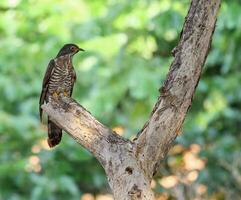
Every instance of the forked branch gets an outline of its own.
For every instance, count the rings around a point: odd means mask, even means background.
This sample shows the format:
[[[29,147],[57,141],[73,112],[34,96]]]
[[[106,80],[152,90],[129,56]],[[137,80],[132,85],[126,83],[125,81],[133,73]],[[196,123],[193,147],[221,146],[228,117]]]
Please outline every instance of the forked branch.
[[[180,40],[173,52],[174,56],[174,60],[171,66],[168,74],[166,80],[160,90],[160,95],[149,119],[141,131],[133,142],[116,134],[110,129],[99,122],[87,111],[73,99],[65,97],[60,97],[57,101],[42,106],[43,110],[50,116],[52,121],[56,123],[72,136],[75,140],[90,151],[100,161],[106,172],[109,182],[114,194],[115,199],[119,200],[140,199],[145,199],[150,200],[154,198],[150,188],[150,184],[153,174],[160,162],[165,156],[171,146],[171,144],[179,133],[187,112],[192,102],[192,99],[201,74],[202,67],[205,62],[211,42],[218,11],[220,4],[220,0],[192,0],[184,25]]]

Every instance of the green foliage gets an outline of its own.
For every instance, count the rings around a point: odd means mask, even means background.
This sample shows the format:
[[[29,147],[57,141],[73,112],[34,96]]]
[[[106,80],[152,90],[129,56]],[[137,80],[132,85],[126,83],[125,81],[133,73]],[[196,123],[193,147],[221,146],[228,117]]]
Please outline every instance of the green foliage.
[[[95,116],[102,122],[111,127],[122,127],[125,137],[132,137],[142,126],[147,119],[152,108],[158,96],[158,89],[164,80],[170,64],[172,60],[171,51],[177,43],[189,4],[187,0],[180,1],[176,0],[123,0],[119,1],[111,0],[74,1],[54,0],[1,0],[0,5],[0,49],[1,53],[0,64],[0,199],[17,200],[34,199],[32,200],[79,199],[82,193],[90,192],[95,194],[108,191],[107,181],[103,170],[96,160],[85,150],[81,148],[69,136],[64,136],[61,145],[50,151],[46,148],[46,128],[40,124],[38,114],[38,100],[43,76],[49,60],[54,57],[62,45],[69,42],[76,43],[87,51],[76,56],[74,62],[78,78],[72,95]],[[205,199],[239,199],[241,195],[240,185],[241,169],[240,150],[241,110],[241,75],[240,70],[241,56],[241,3],[237,0],[231,1],[223,1],[214,36],[211,50],[208,58],[190,110],[187,116],[182,135],[176,139],[183,149],[178,153],[171,154],[165,162],[166,167],[160,169],[155,190],[158,193],[164,191],[171,196],[175,196],[174,190],[181,187],[187,187],[187,198],[193,198],[203,194],[199,194],[195,185],[203,185],[207,187]],[[197,170],[198,176],[194,182],[185,183],[179,182],[177,186],[167,189],[160,184],[164,177],[171,175],[179,176],[180,169],[191,144],[197,144],[201,149],[198,155],[199,159],[205,160],[205,167]],[[185,174],[191,172],[183,167],[181,172]]]

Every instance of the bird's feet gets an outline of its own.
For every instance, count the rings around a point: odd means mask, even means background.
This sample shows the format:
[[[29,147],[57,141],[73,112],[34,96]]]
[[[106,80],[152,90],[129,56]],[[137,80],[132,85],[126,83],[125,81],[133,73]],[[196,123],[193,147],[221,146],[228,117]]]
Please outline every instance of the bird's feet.
[[[53,96],[54,99],[58,99],[59,94],[56,92],[54,92],[52,96]]]
[[[63,91],[65,92],[63,93],[65,97],[69,96],[67,91]]]

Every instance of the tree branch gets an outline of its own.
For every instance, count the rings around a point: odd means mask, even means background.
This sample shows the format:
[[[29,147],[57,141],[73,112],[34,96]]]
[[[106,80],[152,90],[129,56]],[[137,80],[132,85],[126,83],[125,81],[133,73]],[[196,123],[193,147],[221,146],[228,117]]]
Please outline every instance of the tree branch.
[[[220,4],[220,0],[193,0],[189,9],[180,38],[179,44],[173,51],[175,59],[171,65],[169,72],[163,86],[160,89],[160,95],[158,100],[147,123],[145,125],[135,141],[136,147],[136,153],[141,166],[149,175],[151,178],[161,159],[163,159],[171,146],[172,142],[180,131],[182,125],[186,114],[192,102],[192,99],[201,74],[202,66],[204,65],[210,46],[213,32],[214,32],[217,15]]]
[[[87,110],[77,103],[74,99],[67,97],[60,96],[58,99],[42,106],[42,108],[50,117],[52,121],[56,123],[56,124],[67,132],[73,138],[80,144],[91,152],[102,164],[107,161],[106,154],[109,150],[109,148],[113,148],[113,144],[125,144],[132,143],[126,139],[121,137],[95,119]]]
[[[72,98],[60,96],[58,99],[47,104],[42,105],[42,109],[47,113],[53,122],[63,129],[80,144],[91,152],[99,160],[106,172],[111,187],[114,193],[115,199],[135,199],[143,196],[150,200],[153,199],[153,194],[150,188],[150,181],[142,171],[136,159],[133,149],[133,143],[127,139],[123,138],[116,134],[110,129],[106,127],[95,119],[91,114],[74,100]]]

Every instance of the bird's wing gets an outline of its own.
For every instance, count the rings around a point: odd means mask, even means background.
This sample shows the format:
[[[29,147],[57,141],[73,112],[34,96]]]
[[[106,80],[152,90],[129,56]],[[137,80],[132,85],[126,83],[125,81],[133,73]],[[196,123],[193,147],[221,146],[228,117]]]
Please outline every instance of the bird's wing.
[[[42,122],[42,112],[41,105],[43,104],[46,97],[47,90],[48,88],[49,80],[54,70],[55,62],[52,58],[48,65],[43,81],[42,85],[42,89],[39,101],[39,109],[40,119]]]
[[[76,81],[76,73],[74,69],[74,67],[72,73],[73,82],[71,87],[70,96],[71,98],[72,95],[74,84]]]

